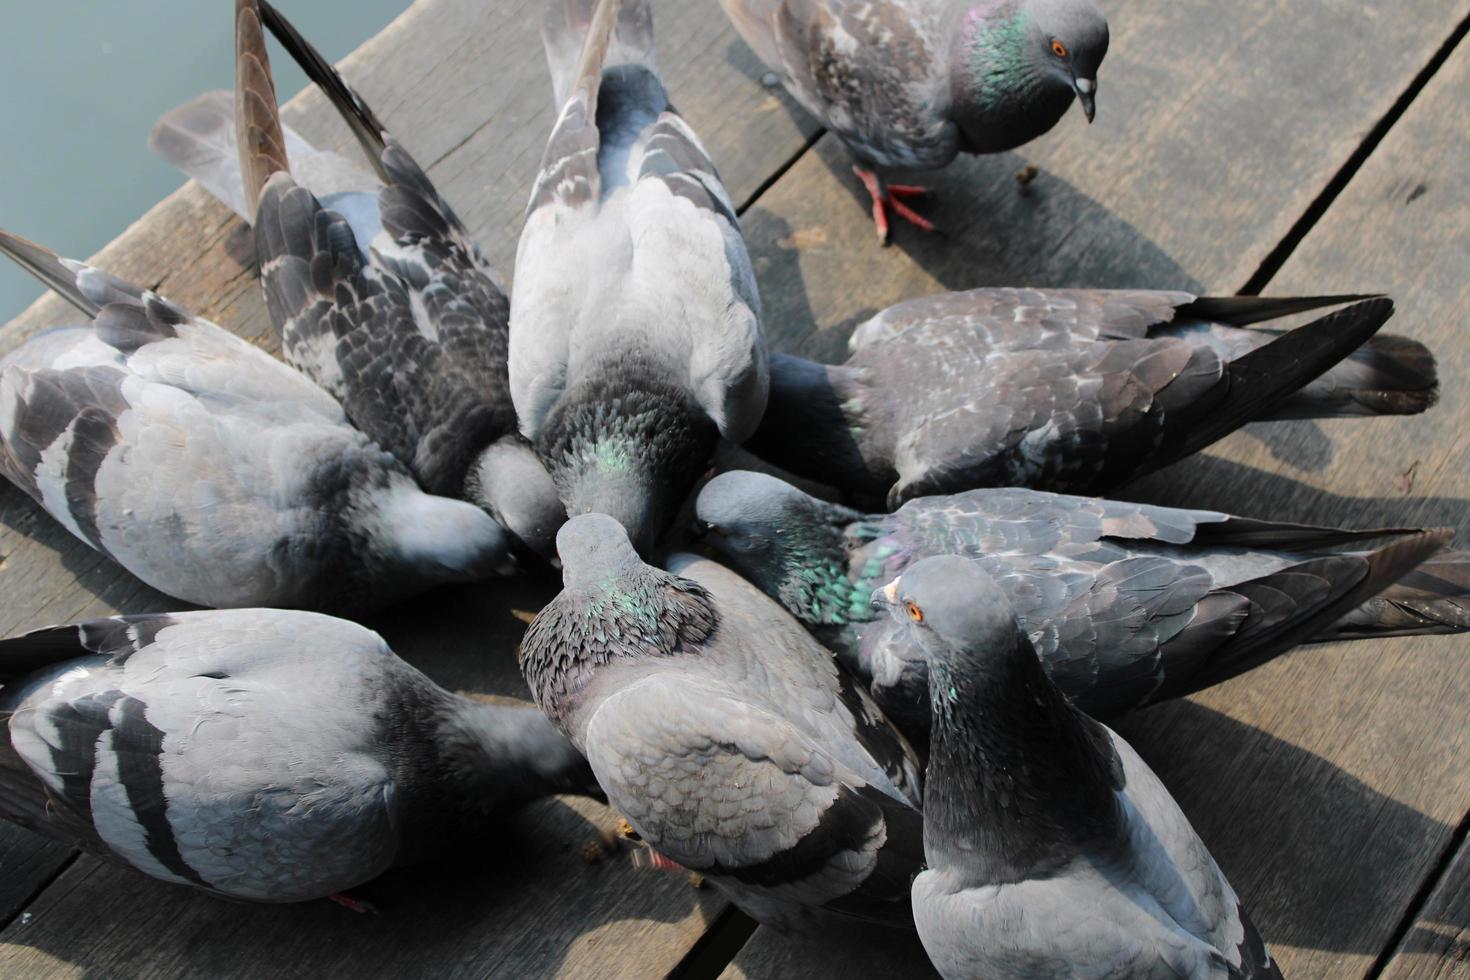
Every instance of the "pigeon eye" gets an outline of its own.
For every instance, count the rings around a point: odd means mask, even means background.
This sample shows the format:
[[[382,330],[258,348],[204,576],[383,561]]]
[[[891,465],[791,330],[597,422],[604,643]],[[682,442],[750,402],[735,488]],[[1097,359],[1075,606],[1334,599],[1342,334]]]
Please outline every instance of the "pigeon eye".
[[[1060,58],[1065,58],[1068,54],[1068,48],[1059,40],[1053,39],[1051,46],[1052,53]]]
[[[708,528],[709,532],[719,537],[723,538],[728,536],[725,529],[718,525],[711,524]]]
[[[907,613],[912,620],[917,623],[922,623],[924,619],[924,614],[920,607],[911,601],[905,603]]]

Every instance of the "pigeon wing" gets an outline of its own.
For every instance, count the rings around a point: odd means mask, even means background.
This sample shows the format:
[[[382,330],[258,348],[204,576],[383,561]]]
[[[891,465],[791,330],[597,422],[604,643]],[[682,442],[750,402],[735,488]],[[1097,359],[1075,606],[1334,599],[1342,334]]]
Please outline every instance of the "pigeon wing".
[[[641,680],[602,701],[587,724],[587,756],[612,805],[625,815],[650,845],[675,861],[727,883],[737,894],[751,891],[781,903],[883,910],[897,920],[907,915],[905,889],[887,869],[893,854],[916,846],[917,820],[903,819],[890,826],[891,814],[918,812],[869,787],[783,718],[741,699],[662,677]]]

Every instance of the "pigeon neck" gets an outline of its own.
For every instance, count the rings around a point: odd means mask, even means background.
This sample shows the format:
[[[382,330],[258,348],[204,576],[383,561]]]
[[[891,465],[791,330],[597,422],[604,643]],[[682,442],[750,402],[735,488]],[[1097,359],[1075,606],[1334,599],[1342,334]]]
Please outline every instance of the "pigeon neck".
[[[641,572],[618,574],[602,582],[586,582],[567,588],[541,611],[528,629],[521,647],[520,666],[536,703],[563,731],[576,732],[574,717],[598,669],[615,661],[693,653],[717,630],[719,620],[708,592],[695,582],[644,566]]]
[[[805,515],[782,531],[775,543],[780,551],[776,562],[779,577],[775,597],[798,618],[813,625],[840,627],[873,619],[875,615],[870,598],[874,586],[864,577],[855,582],[851,579],[848,546],[849,525],[863,521],[854,511],[817,501],[815,514]]]
[[[1105,846],[1120,833],[1115,791],[1122,786],[1119,764],[1106,729],[1074,710],[1047,677],[1029,640],[1016,629],[1014,651],[1006,657],[993,653],[930,661],[931,741],[925,796],[925,847],[930,866],[953,868],[973,884],[998,884],[1053,872],[1086,848]]]
[[[437,733],[446,775],[469,799],[477,801],[483,810],[515,807],[553,793],[594,793],[597,785],[585,760],[547,718],[532,705],[488,703],[456,695],[441,711]]]
[[[568,393],[553,412],[537,442],[537,452],[546,463],[568,514],[605,513],[622,523],[639,552],[649,553],[667,517],[677,512],[711,459],[719,438],[715,424],[688,392],[645,370],[628,368],[601,376]]]
[[[758,430],[746,444],[747,449],[790,472],[822,482],[875,493],[885,493],[896,476],[890,469],[874,470],[864,458],[863,446],[871,443],[873,421],[865,405],[860,372],[854,368],[821,364],[788,355],[773,352],[770,356],[770,383],[766,410]]]
[[[1015,148],[1049,131],[1068,109],[1075,94],[1069,88],[1052,84],[1038,71],[1035,54],[1042,42],[1023,3],[975,6],[966,13],[955,54],[955,97],[951,114],[963,135],[964,148],[970,153],[993,153]]]

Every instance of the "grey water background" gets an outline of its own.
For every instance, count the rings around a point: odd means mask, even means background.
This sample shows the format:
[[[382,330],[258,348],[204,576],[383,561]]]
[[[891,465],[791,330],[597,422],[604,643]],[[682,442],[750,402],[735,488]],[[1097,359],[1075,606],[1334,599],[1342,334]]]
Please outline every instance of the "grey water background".
[[[233,0],[8,0],[0,5],[0,226],[39,242],[66,256],[83,258],[94,253],[184,181],[182,176],[149,153],[146,139],[157,116],[207,89],[233,87]],[[389,23],[410,4],[410,0],[277,0],[277,7],[332,61],[340,59]],[[0,324],[8,321],[44,291],[32,278],[0,258]],[[272,65],[282,101],[305,86],[306,78],[272,41]]]

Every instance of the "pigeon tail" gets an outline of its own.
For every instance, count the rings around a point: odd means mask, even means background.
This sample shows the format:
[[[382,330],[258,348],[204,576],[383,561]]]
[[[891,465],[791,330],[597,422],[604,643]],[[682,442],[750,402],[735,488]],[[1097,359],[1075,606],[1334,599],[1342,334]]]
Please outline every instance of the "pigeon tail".
[[[1432,353],[1421,342],[1395,335],[1380,335],[1373,338],[1338,364],[1300,390],[1263,417],[1274,420],[1361,416],[1420,414],[1436,404],[1439,394],[1436,362]]]
[[[557,108],[561,109],[577,89],[589,95],[589,114],[595,114],[596,82],[605,68],[623,64],[641,64],[658,74],[651,16],[647,0],[554,0],[548,6],[542,25],[542,38],[552,75]]]
[[[386,183],[392,183],[394,178],[389,172],[383,160],[387,130],[371,109],[344,80],[340,74],[309,41],[302,37],[290,22],[265,0],[239,0],[241,4],[258,5],[261,21],[313,83],[321,89],[348,125],[381,179]]]
[[[1236,613],[1238,631],[1223,643],[1209,645],[1193,652],[1165,643],[1160,652],[1165,677],[1145,703],[1180,697],[1249,671],[1323,631],[1350,611],[1381,593],[1446,547],[1454,533],[1443,529],[1412,532],[1370,553],[1329,555],[1297,563],[1270,575],[1239,584],[1217,595],[1233,594],[1245,603]]]
[[[1470,631],[1470,551],[1455,550],[1437,555],[1422,564],[1312,638],[1313,642],[1372,637],[1449,634]]]
[[[1384,296],[1360,302],[1285,333],[1266,344],[1228,362],[1218,397],[1200,400],[1168,423],[1159,450],[1124,478],[1135,479],[1204,448],[1248,422],[1267,417],[1285,400],[1368,342],[1394,312],[1393,302]]]
[[[80,264],[61,258],[39,244],[0,229],[0,251],[89,317],[96,316],[102,306],[83,292],[78,280]]]
[[[1250,296],[1198,297],[1177,307],[1172,318],[1173,322],[1197,319],[1240,327],[1316,309],[1360,302],[1381,297],[1381,294],[1343,294],[1305,297],[1272,297]]]
[[[206,92],[167,112],[157,120],[149,138],[149,148],[156,155],[197,182],[210,194],[248,222],[253,223],[254,211],[247,205],[236,128],[234,95],[231,91],[215,90]],[[295,131],[281,124],[287,158],[300,164],[303,159],[317,155],[318,151]]]
[[[236,135],[243,180],[244,202],[248,211],[253,212],[261,189],[274,173],[290,170],[271,69],[261,24],[261,4],[256,0],[237,0],[235,32],[235,89]]]

